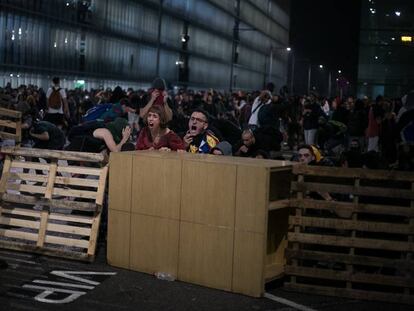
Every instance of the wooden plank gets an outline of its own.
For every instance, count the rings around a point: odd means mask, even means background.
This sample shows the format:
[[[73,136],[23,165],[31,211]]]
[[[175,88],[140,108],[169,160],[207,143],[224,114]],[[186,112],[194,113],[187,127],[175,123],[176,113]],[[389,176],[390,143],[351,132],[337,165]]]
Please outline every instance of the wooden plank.
[[[97,188],[99,180],[97,179],[79,178],[56,176],[55,180],[55,184],[57,184],[79,186],[93,187]],[[19,172],[13,173],[15,172],[9,174],[9,180],[20,180],[38,182],[47,182],[48,178],[48,175],[44,175],[28,174]]]
[[[18,121],[17,119],[16,126],[16,145],[19,146],[20,146],[20,142],[22,141],[22,129],[21,127],[22,123],[20,119]]]
[[[4,207],[3,205],[2,210],[2,214],[6,214],[17,215],[33,217],[40,218],[40,211],[31,210],[27,209],[18,208]]]
[[[56,175],[57,169],[57,161],[55,158],[50,165],[47,184],[45,194],[45,198],[47,199],[51,199]]]
[[[48,165],[50,164],[44,164],[35,162],[23,161],[12,161],[11,167],[14,168],[23,168],[39,170],[44,170],[48,171],[50,166]]]
[[[47,182],[48,177],[46,176],[48,175],[42,175],[26,173],[18,172],[11,172],[9,175],[9,180],[20,180],[24,181],[41,182]]]
[[[109,165],[110,171],[109,169],[108,194],[108,209],[111,209],[131,212],[132,190],[132,180],[133,166],[132,155],[125,152],[121,152],[117,153],[111,152],[110,157]],[[134,189],[134,193],[138,191],[137,189]],[[116,258],[115,261],[119,261]]]
[[[54,220],[64,221],[71,222],[88,224],[92,224],[93,220],[91,217],[79,216],[68,215],[51,213],[49,216],[49,219]]]
[[[64,200],[54,200],[56,199],[47,200],[43,198],[38,198],[31,196],[19,195],[6,193],[2,196],[2,200],[6,202],[17,203],[22,204],[37,205],[35,204],[59,208],[70,209],[88,211],[96,211],[96,203],[83,202]]]
[[[100,222],[101,218],[101,213],[99,212],[97,212],[94,216],[91,229],[91,233],[89,239],[89,244],[87,252],[88,255],[94,255],[95,253],[98,238]]]
[[[45,242],[46,243],[61,245],[67,246],[70,247],[76,247],[83,248],[87,249],[89,245],[89,241],[85,240],[76,239],[70,238],[58,237],[56,236],[46,235]]]
[[[0,132],[0,137],[3,139],[8,139],[17,140],[19,136],[16,134],[5,132]]]
[[[376,180],[399,181],[407,181],[414,182],[414,173],[410,172],[399,171],[385,170],[373,170],[362,168],[355,168],[325,167],[319,166],[297,165],[293,165],[292,170],[293,174],[299,175],[301,174],[308,175],[325,177],[346,178],[372,179]]]
[[[47,210],[43,210],[41,211],[40,226],[38,234],[38,239],[36,245],[39,247],[43,247],[45,241],[47,225],[48,223],[48,217],[49,213]]]
[[[283,200],[273,201],[269,203],[268,210],[270,211],[280,209],[289,208],[291,206],[290,201],[289,199],[285,199]]]
[[[395,293],[387,293],[375,291],[357,290],[353,289],[339,288],[328,287],[313,285],[299,284],[285,283],[283,287],[287,290],[298,291],[310,294],[323,295],[342,297],[361,300],[374,300],[378,301],[399,303],[410,304],[414,304],[414,296],[410,295],[401,294]]]
[[[328,201],[308,199],[294,199],[289,201],[292,207],[296,207],[308,209],[318,209],[329,210],[333,212],[337,211],[342,214],[363,213],[371,214],[392,215],[410,217],[414,217],[414,210],[407,207],[384,205],[366,204],[346,202]]]
[[[306,226],[322,228],[330,228],[340,230],[352,230],[372,232],[379,232],[400,234],[404,234],[406,235],[411,233],[414,231],[414,227],[407,224],[397,224],[381,222],[351,220],[337,219],[327,218],[298,216],[289,216],[289,223],[293,225]]]
[[[46,187],[41,186],[37,186],[24,184],[8,183],[6,186],[7,190],[11,190],[23,192],[27,192],[40,194],[44,194],[46,190]]]
[[[394,251],[410,252],[414,251],[414,243],[395,241],[387,241],[374,239],[352,238],[348,237],[330,236],[320,235],[316,234],[298,233],[293,233],[289,232],[288,235],[288,240],[291,242],[296,242],[308,244],[330,245],[334,246],[353,247],[357,248],[378,249]]]
[[[99,168],[82,167],[74,166],[58,166],[57,171],[57,172],[62,173],[62,172],[67,173],[77,174],[86,175],[92,175],[99,176],[101,173],[101,169]]]
[[[57,232],[71,234],[83,236],[88,236],[92,233],[90,228],[80,227],[75,226],[58,224],[49,222],[47,228],[47,232]]]
[[[2,126],[10,128],[16,129],[16,122],[9,120],[1,120],[0,118],[0,126]]]
[[[10,117],[15,118],[21,118],[22,116],[22,112],[14,110],[4,108],[0,108],[0,116]]]
[[[373,187],[362,186],[358,187],[347,185],[341,185],[324,183],[302,182],[292,182],[292,190],[305,192],[306,191],[324,192],[346,194],[350,194],[367,196],[396,198],[405,199],[410,199],[414,200],[414,193],[409,189],[397,189],[393,188]]]
[[[93,191],[82,190],[70,189],[58,188],[54,188],[53,191],[53,195],[58,195],[70,197],[84,198],[87,199],[96,199],[97,192]]]
[[[2,177],[0,181],[0,193],[4,193],[6,191],[6,187],[7,181],[9,177],[11,165],[11,160],[10,156],[6,156],[5,163],[4,161],[3,168]]]
[[[0,216],[0,225],[4,225],[21,227],[33,229],[39,229],[40,223],[39,221],[24,220],[20,219],[7,217],[3,216]]]
[[[99,206],[102,206],[104,198],[106,185],[108,170],[108,165],[107,165],[102,168],[101,173],[99,179],[99,183],[97,188],[96,197],[95,203]]]
[[[345,254],[318,251],[286,249],[285,254],[287,259],[294,259],[292,258],[307,260],[323,261],[343,263],[352,265],[356,265],[371,266],[388,268],[395,269],[402,271],[414,272],[414,260],[394,259],[377,257]]]
[[[20,239],[28,241],[32,241],[36,242],[38,238],[38,234],[36,233],[27,232],[19,231],[12,229],[0,229],[0,237],[3,237]]]
[[[30,157],[49,158],[53,158],[63,160],[73,161],[92,162],[97,162],[99,163],[104,161],[104,156],[99,153],[75,152],[71,151],[49,150],[33,148],[22,148],[16,147],[9,146],[5,147],[2,147],[1,152],[7,154],[18,156]]]
[[[337,271],[328,269],[324,269],[311,267],[302,267],[286,266],[285,269],[286,274],[290,275],[294,275],[303,277],[314,278],[329,280],[348,281],[352,283],[356,283],[375,284],[388,286],[405,287],[414,288],[414,279],[396,276],[392,276],[377,274],[373,274],[357,272],[341,271]]]
[[[63,258],[75,260],[91,261],[94,257],[89,256],[85,253],[80,252],[72,250],[66,250],[51,248],[47,247],[39,248],[35,245],[26,244],[12,241],[4,241],[0,240],[0,248],[13,250],[26,252],[35,253]]]

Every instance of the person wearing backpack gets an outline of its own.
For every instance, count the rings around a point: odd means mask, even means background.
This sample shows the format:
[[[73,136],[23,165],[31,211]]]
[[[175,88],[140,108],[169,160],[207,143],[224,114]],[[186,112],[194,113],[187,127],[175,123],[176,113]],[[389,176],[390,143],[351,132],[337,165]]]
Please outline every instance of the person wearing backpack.
[[[56,125],[60,128],[64,127],[66,124],[66,119],[69,119],[69,111],[66,93],[64,89],[60,87],[60,81],[59,77],[54,77],[52,80],[53,84],[48,90],[46,94],[47,102],[47,112],[44,118],[44,120]]]

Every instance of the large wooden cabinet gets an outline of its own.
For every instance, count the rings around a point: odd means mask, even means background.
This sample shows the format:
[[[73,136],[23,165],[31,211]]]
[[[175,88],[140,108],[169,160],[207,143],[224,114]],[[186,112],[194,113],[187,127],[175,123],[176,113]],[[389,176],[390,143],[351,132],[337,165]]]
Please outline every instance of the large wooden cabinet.
[[[283,200],[289,197],[291,174],[291,162],[169,152],[144,151],[112,153],[110,159],[108,229],[108,246],[107,255],[108,263],[115,266],[148,273],[167,272],[175,276],[179,280],[257,297],[263,294],[265,281],[282,276],[284,267],[284,257],[289,211]]]

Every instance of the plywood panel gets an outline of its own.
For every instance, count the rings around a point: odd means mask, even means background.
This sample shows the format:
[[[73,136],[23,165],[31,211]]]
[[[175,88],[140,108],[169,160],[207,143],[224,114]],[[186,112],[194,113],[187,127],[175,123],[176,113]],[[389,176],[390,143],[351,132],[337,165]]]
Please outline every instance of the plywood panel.
[[[119,267],[129,269],[130,267],[129,259],[130,247],[130,213],[109,209],[108,214],[108,221],[107,254],[107,258],[108,264]]]
[[[120,152],[118,153],[111,153],[110,159],[109,188],[109,209],[114,209],[122,211],[131,211],[131,201],[132,167],[132,156],[124,154]]]
[[[178,220],[180,211],[181,177],[181,161],[178,159],[158,158],[154,157],[136,156],[133,161],[132,196],[132,212],[147,215],[163,217]]]
[[[233,242],[234,232],[230,229],[213,227],[204,225],[181,222],[180,227],[179,271],[178,272],[179,279],[188,282],[225,290],[231,290],[232,276],[233,250]]]
[[[189,161],[183,161],[183,176],[181,216],[181,220],[204,224],[234,228],[235,196],[236,186],[236,165],[228,165]]]
[[[131,269],[148,273],[163,272],[167,272],[177,277],[178,257],[179,233],[179,221],[170,219],[136,214],[131,214],[131,244],[130,263]]]
[[[265,243],[265,236],[262,234],[236,230],[235,233],[234,247],[233,284],[232,291],[258,297],[264,292],[264,265]]]
[[[237,169],[237,185],[236,206],[235,227],[238,229],[242,229],[248,231],[260,233],[264,234],[266,229],[266,218],[268,206],[267,207],[268,199],[268,172],[266,168],[244,167],[239,166]]]

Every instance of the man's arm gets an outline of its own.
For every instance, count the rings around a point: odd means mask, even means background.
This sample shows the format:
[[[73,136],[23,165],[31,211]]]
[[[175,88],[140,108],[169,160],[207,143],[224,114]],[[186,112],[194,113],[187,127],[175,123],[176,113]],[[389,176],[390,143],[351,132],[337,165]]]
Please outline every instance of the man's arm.
[[[29,132],[31,136],[40,140],[44,141],[48,141],[50,138],[48,132],[46,131],[39,134],[34,133],[31,131]]]

